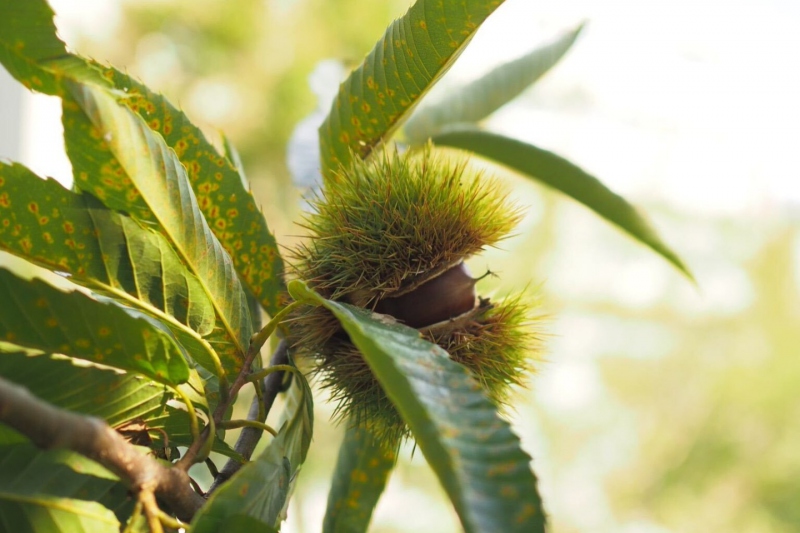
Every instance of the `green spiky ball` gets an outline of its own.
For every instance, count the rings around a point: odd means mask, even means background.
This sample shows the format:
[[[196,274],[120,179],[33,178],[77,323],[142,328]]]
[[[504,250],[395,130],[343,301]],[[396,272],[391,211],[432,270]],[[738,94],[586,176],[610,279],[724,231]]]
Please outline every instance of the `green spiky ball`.
[[[474,296],[474,283],[461,265],[463,260],[498,242],[512,230],[520,216],[497,182],[469,171],[464,163],[453,163],[434,154],[430,148],[404,155],[384,153],[363,161],[356,157],[351,167],[338,173],[326,185],[325,191],[311,202],[312,211],[303,222],[309,237],[291,256],[294,274],[326,297],[374,310],[404,308],[398,320],[411,323],[416,305],[422,313],[448,295],[434,288],[437,278],[442,286],[447,279],[467,280],[475,304],[457,316],[438,317],[435,323],[417,325],[424,338],[443,347],[454,359],[470,369],[490,399],[500,406],[507,402],[511,384],[520,384],[529,367],[529,357],[536,344],[531,307],[515,297],[498,303]],[[361,356],[331,314],[322,308],[306,308],[293,318],[290,328],[290,341],[298,355],[315,361],[314,369],[337,403],[337,414],[369,428],[389,442],[398,442],[408,435],[408,429]]]

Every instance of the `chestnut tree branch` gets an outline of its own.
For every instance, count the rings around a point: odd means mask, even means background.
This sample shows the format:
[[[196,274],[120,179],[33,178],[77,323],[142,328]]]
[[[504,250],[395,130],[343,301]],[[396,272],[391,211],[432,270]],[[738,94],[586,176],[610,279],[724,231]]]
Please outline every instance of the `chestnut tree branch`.
[[[188,475],[183,469],[166,467],[150,456],[141,453],[102,420],[96,417],[81,415],[49,404],[35,397],[27,389],[0,377],[0,422],[4,423],[27,437],[41,449],[66,448],[94,460],[118,476],[138,496],[142,493],[148,498],[147,494],[153,494],[167,504],[172,512],[182,521],[189,523],[196,512],[206,501],[191,488]]]
[[[260,403],[258,395],[254,396],[246,419],[264,423],[277,396],[283,389],[284,371],[270,373],[264,380],[260,380],[254,385],[262,388],[262,399]],[[260,429],[245,427],[241,432],[233,448],[248,460],[249,460],[264,431]],[[209,494],[229,479],[241,468],[242,464],[230,458],[219,472],[209,490]],[[270,364],[271,366],[288,364],[288,359],[287,345],[285,340],[281,340],[272,357]]]

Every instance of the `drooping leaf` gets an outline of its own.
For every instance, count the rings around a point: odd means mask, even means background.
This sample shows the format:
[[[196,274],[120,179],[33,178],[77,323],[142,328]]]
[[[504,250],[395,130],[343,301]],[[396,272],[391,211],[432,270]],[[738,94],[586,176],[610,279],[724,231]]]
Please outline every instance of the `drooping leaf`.
[[[230,373],[238,372],[252,332],[249,313],[244,292],[230,258],[210,229],[199,208],[184,167],[160,136],[152,132],[139,117],[117,103],[105,90],[73,84],[74,101],[65,97],[63,119],[65,130],[72,133],[66,137],[68,154],[72,163],[76,186],[95,195],[108,207],[129,213],[135,218],[150,223],[164,234],[183,262],[199,281],[216,312],[218,323],[227,337],[229,346],[215,346],[224,370]]]
[[[501,4],[502,0],[456,0],[444,2],[440,0],[417,0],[405,15],[391,24],[361,65],[353,71],[341,86],[328,117],[320,128],[320,141],[323,175],[327,176],[340,165],[347,166],[354,152],[363,158],[392,133],[434,83],[446,72],[487,17]]]
[[[6,497],[0,496],[0,501],[6,500],[3,504],[7,509],[19,506],[15,511],[23,511],[27,504],[47,506],[49,501],[57,505],[67,499],[96,502],[105,508],[114,512],[119,520],[126,520],[133,507],[133,501],[128,490],[116,476],[98,464],[77,453],[66,450],[40,450],[31,443],[0,447],[0,492]],[[2,531],[24,531],[25,525],[19,524],[22,529],[12,528],[2,529]],[[77,528],[70,531],[83,531]],[[37,532],[46,530],[36,528]]]
[[[561,192],[590,208],[603,218],[619,227],[635,239],[649,247],[668,261],[693,282],[693,275],[676,253],[665,244],[644,217],[622,197],[614,193],[595,177],[558,155],[514,139],[472,128],[457,128],[437,134],[432,138],[435,144],[469,150],[480,156],[490,159],[513,169]]]
[[[348,427],[339,454],[328,499],[327,508],[323,524],[323,533],[355,533],[366,532],[374,509],[386,485],[390,473],[396,462],[397,457],[395,450],[385,447],[364,428]]]
[[[189,368],[181,350],[159,323],[131,316],[126,309],[110,302],[102,303],[76,291],[65,293],[39,279],[25,280],[4,269],[0,269],[0,331],[0,339],[22,347],[67,355],[142,374],[162,383],[175,384],[185,382],[189,376]]]
[[[70,94],[69,82],[87,83],[106,90],[108,94],[140,116],[151,129],[160,134],[185,165],[188,178],[210,227],[233,260],[244,281],[271,315],[278,310],[282,284],[283,263],[275,241],[248,187],[233,163],[214,148],[199,129],[190,122],[183,112],[171,105],[166,99],[125,74],[68,52],[57,36],[51,9],[44,0],[26,0],[26,2],[5,2],[0,8],[0,60],[14,77],[30,88],[48,94],[62,96]],[[113,172],[119,170],[112,161],[98,161]]]
[[[422,339],[418,331],[398,324],[390,324],[374,319],[369,311],[323,298],[299,282],[290,282],[289,288],[295,298],[323,305],[335,315],[410,428],[415,440],[449,496],[467,532],[495,531],[529,533],[544,532],[545,518],[535,476],[529,467],[530,457],[520,447],[519,439],[504,420],[497,415],[497,409],[484,395],[480,386],[463,366],[451,360],[443,349]]]
[[[244,520],[259,531],[273,531],[285,517],[285,511],[290,493],[299,468],[305,460],[310,444],[313,428],[313,402],[310,389],[305,378],[295,374],[283,414],[285,420],[277,435],[257,459],[246,464],[225,484],[212,494],[207,503],[194,517],[190,533],[211,533],[229,531],[229,521]]]
[[[428,105],[424,103],[417,108],[404,126],[404,132],[408,141],[413,144],[421,144],[434,134],[451,124],[478,122],[515,98],[533,84],[561,59],[574,43],[583,26],[581,25],[544,46],[536,49],[519,58],[500,65],[482,77],[464,86],[451,90],[437,102]]]
[[[213,373],[218,368],[217,357],[212,346],[224,346],[226,339],[220,327],[214,328],[216,318],[213,306],[195,275],[188,270],[163,236],[128,217],[108,209],[89,195],[69,191],[52,179],[43,180],[21,165],[0,162],[0,249],[17,255],[42,267],[69,274],[71,281],[135,307],[167,324],[193,358]]]

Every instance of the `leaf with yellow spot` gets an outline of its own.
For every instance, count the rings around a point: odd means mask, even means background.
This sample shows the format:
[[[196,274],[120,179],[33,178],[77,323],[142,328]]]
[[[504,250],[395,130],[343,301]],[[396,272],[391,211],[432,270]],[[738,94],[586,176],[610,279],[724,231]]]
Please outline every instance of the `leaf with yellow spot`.
[[[221,154],[189,120],[184,113],[173,106],[162,96],[125,74],[68,52],[56,35],[52,9],[42,0],[27,0],[23,2],[4,3],[0,8],[0,60],[14,77],[33,90],[64,97],[65,131],[77,128],[89,135],[82,144],[85,150],[76,149],[69,155],[81,159],[80,169],[75,169],[76,185],[102,199],[129,205],[139,218],[152,219],[137,188],[132,187],[119,163],[100,154],[116,132],[105,131],[79,118],[90,110],[80,108],[70,97],[70,81],[89,85],[102,90],[143,119],[146,127],[159,134],[183,164],[190,184],[199,200],[198,206],[223,247],[231,256],[235,267],[245,283],[268,312],[274,315],[281,306],[279,300],[283,291],[283,263],[274,237],[270,232],[238,165],[234,162],[231,154]],[[40,84],[33,83],[33,78],[45,80]]]
[[[319,131],[323,175],[329,176],[341,166],[348,166],[354,152],[363,158],[392,134],[421,98],[451,66],[483,22],[502,2],[482,0],[417,0],[404,16],[394,21],[361,64],[340,87],[329,114]]]
[[[199,208],[197,199],[189,183],[185,168],[160,135],[151,131],[140,117],[121,105],[105,90],[86,85],[72,84],[73,98],[64,98],[64,128],[72,128],[71,134],[66,137],[68,154],[73,165],[77,187],[98,197],[109,208],[125,212],[163,234],[188,270],[195,276],[217,315],[215,330],[224,337],[224,342],[213,345],[216,351],[228,354],[222,358],[223,372],[230,374],[238,372],[248,346],[252,330],[245,294],[231,259],[214,234]]]
[[[441,347],[423,340],[417,330],[398,324],[390,324],[373,319],[369,311],[323,298],[298,281],[292,281],[288,287],[295,299],[323,306],[334,314],[411,430],[415,440],[450,498],[466,532],[494,531],[528,533],[544,532],[545,518],[535,476],[530,467],[530,457],[521,449],[519,439],[497,412],[497,407],[485,397],[480,386],[465,367],[453,361]]]
[[[52,179],[41,179],[22,165],[0,163],[0,174],[3,180],[0,191],[14,203],[8,208],[0,207],[0,221],[9,221],[8,225],[0,223],[0,250],[14,254],[40,266],[69,274],[72,281],[138,309],[165,323],[196,361],[211,372],[217,372],[219,358],[229,357],[228,365],[235,365],[236,352],[227,340],[220,325],[215,326],[216,316],[212,305],[196,276],[188,270],[163,236],[126,216],[108,209],[90,195],[69,191]],[[33,225],[37,214],[28,209],[12,207],[30,205],[35,201],[39,212],[50,214],[51,222],[46,236]],[[99,330],[102,337],[107,330]]]
[[[100,302],[80,292],[64,292],[39,279],[25,280],[4,269],[0,269],[0,329],[0,339],[21,347],[49,352],[60,352],[66,355],[141,374],[161,383],[177,385],[189,379],[189,368],[181,348],[159,322],[133,316],[123,307],[112,302]],[[107,328],[112,334],[103,336],[98,333],[101,328]],[[57,327],[47,327],[48,320],[56,320]]]
[[[323,524],[323,533],[353,533],[367,531],[373,511],[386,485],[390,473],[396,462],[397,455],[396,450],[385,447],[364,428],[348,427],[339,454],[328,498],[327,508]]]

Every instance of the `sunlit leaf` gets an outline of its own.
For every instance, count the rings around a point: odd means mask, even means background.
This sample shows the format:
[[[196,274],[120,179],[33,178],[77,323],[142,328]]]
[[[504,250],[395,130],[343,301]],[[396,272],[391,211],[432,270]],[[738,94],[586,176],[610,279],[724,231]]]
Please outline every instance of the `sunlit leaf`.
[[[328,117],[320,128],[320,142],[323,174],[327,175],[341,165],[347,166],[354,152],[363,158],[394,131],[422,97],[456,59],[482,23],[503,2],[499,0],[456,0],[444,2],[440,0],[417,0],[405,15],[392,23],[361,65],[347,79],[341,86]]]
[[[451,89],[436,102],[428,105],[424,103],[417,108],[404,126],[404,132],[409,142],[420,144],[447,125],[459,123],[472,123],[480,121],[516,97],[540,78],[563,57],[575,41],[583,26],[581,25],[553,41],[522,56],[499,66],[480,78],[462,87]]]
[[[229,520],[243,520],[264,531],[273,531],[285,517],[285,511],[294,481],[300,467],[305,460],[311,440],[313,428],[313,399],[306,379],[295,374],[283,414],[285,420],[278,433],[256,460],[250,462],[244,466],[225,484],[212,494],[207,503],[197,514],[192,522],[191,533],[208,533],[229,531]]]
[[[223,345],[226,341],[219,328],[214,329],[215,311],[198,279],[188,270],[163,236],[128,217],[108,209],[89,195],[69,191],[52,179],[42,180],[22,165],[0,163],[0,249],[17,255],[40,266],[69,274],[71,281],[135,307],[166,323],[195,360],[214,373],[218,365],[212,345]]]
[[[14,77],[32,89],[52,95],[67,96],[71,93],[68,82],[88,83],[96,88],[104,88],[107,93],[142,118],[149,128],[160,134],[184,164],[187,176],[198,200],[198,205],[216,236],[232,258],[236,268],[270,314],[277,312],[282,286],[283,264],[276,243],[248,187],[233,163],[211,145],[200,130],[190,122],[183,112],[171,105],[166,99],[125,74],[68,52],[57,36],[51,9],[44,0],[26,0],[26,2],[7,2],[0,6],[0,60]],[[107,171],[117,172],[114,161],[98,159],[97,163]],[[98,184],[92,184],[89,191],[101,195],[103,188],[92,190]],[[145,209],[140,215],[149,216]]]
[[[88,82],[103,84],[104,82],[99,71],[67,53],[64,44],[58,38],[52,21],[54,12],[44,0],[27,0],[19,2],[6,0],[0,3],[0,61],[13,76],[27,87],[46,94],[57,95],[65,94],[65,90],[61,82],[67,73],[71,76],[77,76]]]
[[[197,278],[215,309],[220,327],[229,340],[229,350],[223,345],[215,346],[225,370],[231,373],[238,371],[252,333],[246,298],[230,258],[210,229],[200,211],[183,166],[161,137],[147,128],[142,119],[120,105],[102,89],[73,85],[75,100],[65,99],[63,120],[66,130],[72,133],[66,137],[67,151],[73,165],[76,186],[95,195],[108,207],[129,213],[135,218],[150,223],[165,235],[185,265]]]
[[[101,303],[79,292],[63,292],[39,279],[25,280],[4,269],[0,269],[0,329],[0,339],[22,347],[63,354],[139,373],[163,383],[183,383],[189,378],[189,368],[181,350],[158,323],[131,316],[123,307],[110,303]]]
[[[348,427],[339,454],[328,499],[327,508],[323,524],[323,533],[353,533],[366,532],[374,509],[386,485],[390,473],[396,462],[397,457],[395,451],[384,446],[368,431],[362,428]]]
[[[323,298],[299,282],[290,282],[290,289],[296,298],[321,304],[335,315],[410,428],[415,440],[449,496],[467,532],[495,531],[529,533],[544,532],[545,517],[537,487],[537,481],[530,467],[530,457],[520,447],[519,439],[504,420],[497,415],[497,409],[484,395],[480,386],[463,366],[451,360],[443,349],[422,339],[418,331],[398,324],[390,324],[374,319],[369,311]]]
[[[266,221],[251,192],[231,144],[226,145],[226,154],[221,154],[205,137],[201,130],[190,122],[184,113],[176,108],[163,97],[130,77],[112,68],[104,68],[104,75],[117,89],[124,90],[126,97],[118,100],[140,116],[152,130],[162,135],[168,146],[172,148],[184,166],[199,206],[211,229],[230,256],[243,281],[270,314],[274,315],[282,305],[280,299],[283,290],[283,263],[275,238],[268,229]]]
[[[583,204],[608,221],[618,226],[635,239],[646,245],[666,259],[693,282],[693,275],[677,254],[664,243],[646,219],[626,200],[613,192],[597,179],[569,161],[553,153],[511,138],[471,128],[458,128],[438,134],[432,138],[435,144],[468,150],[509,167],[557,190]]]

